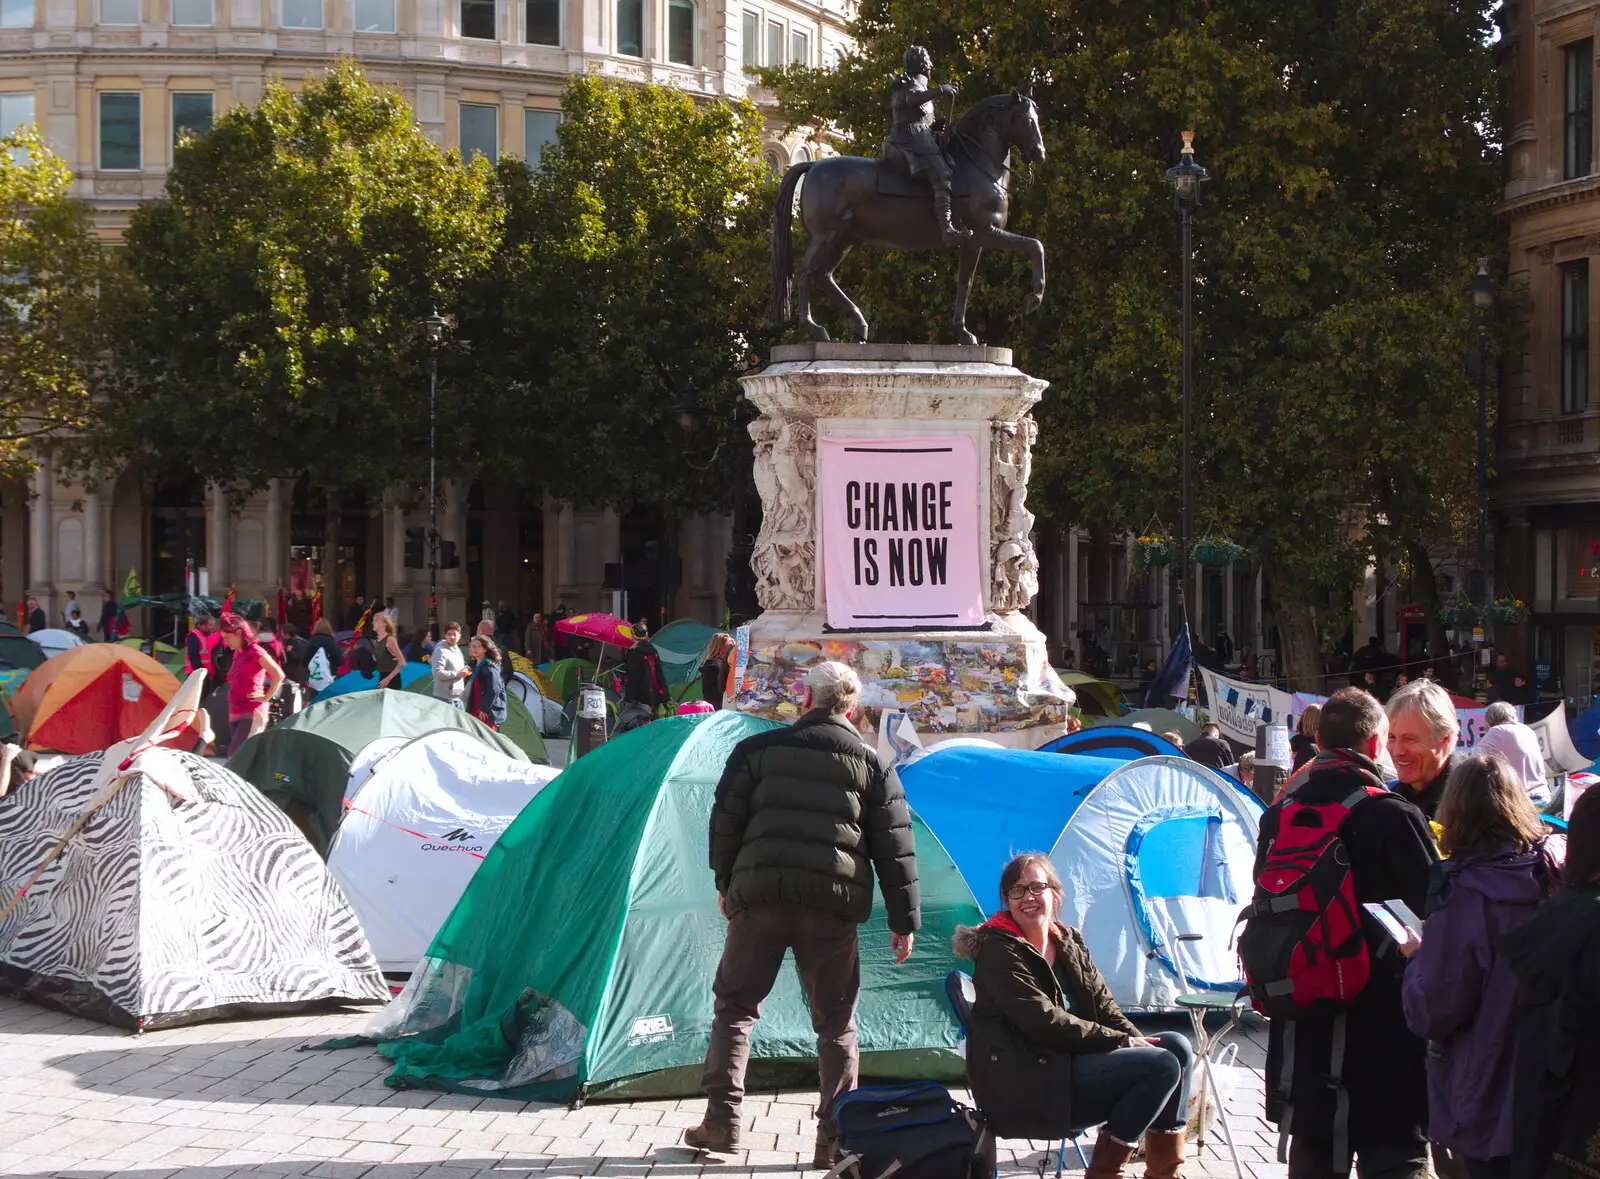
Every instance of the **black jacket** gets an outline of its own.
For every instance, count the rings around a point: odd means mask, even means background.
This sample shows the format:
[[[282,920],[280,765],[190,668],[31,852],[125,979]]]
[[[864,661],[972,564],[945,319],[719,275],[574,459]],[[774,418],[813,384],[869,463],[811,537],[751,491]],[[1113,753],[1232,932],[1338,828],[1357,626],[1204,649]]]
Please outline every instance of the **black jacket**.
[[[1375,920],[1363,915],[1371,961],[1371,978],[1346,1013],[1346,1052],[1342,1075],[1349,1098],[1349,1127],[1351,1147],[1406,1140],[1428,1123],[1424,1042],[1409,1032],[1402,1009],[1401,988],[1404,960]],[[1350,859],[1355,891],[1360,904],[1400,898],[1416,913],[1423,913],[1437,851],[1425,819],[1416,807],[1392,793],[1359,802],[1339,831]],[[1291,1133],[1327,1141],[1333,1137],[1336,1092],[1326,1083],[1331,1067],[1333,1018],[1295,1019]],[[1359,757],[1353,766],[1311,764],[1308,776],[1291,797],[1294,802],[1318,804],[1343,800],[1359,787],[1381,782],[1375,764]],[[1286,1108],[1281,1093],[1287,1020],[1274,1020],[1270,1026],[1265,1082],[1267,1118],[1281,1126]],[[1256,875],[1277,832],[1282,806],[1270,807],[1260,823]]]
[[[1438,775],[1418,789],[1404,783],[1397,783],[1393,788],[1394,792],[1402,798],[1418,807],[1426,818],[1433,819],[1445,785],[1451,772],[1463,758],[1462,752],[1458,749],[1451,752]]]
[[[1228,742],[1222,738],[1203,736],[1184,745],[1184,752],[1192,760],[1209,768],[1220,770],[1238,760]]]
[[[881,886],[892,932],[911,933],[920,927],[920,898],[910,813],[899,783],[846,720],[815,709],[789,727],[748,737],[733,749],[718,785],[710,822],[710,863],[718,892],[725,895],[728,916],[751,907],[794,907],[831,913],[860,924],[870,918],[874,868]]]
[[[1592,1150],[1600,1144],[1600,885],[1558,890],[1525,925],[1503,938],[1499,947],[1518,982],[1518,1030],[1513,1107],[1513,1142],[1511,1172],[1513,1179],[1541,1179],[1592,1176],[1595,1172]]]
[[[1003,926],[1010,918],[1005,914],[980,927],[958,927],[951,943],[956,956],[974,961],[973,976],[976,996],[968,1030],[966,1061],[973,1098],[998,1136],[1053,1139],[1085,1128],[1074,1123],[1071,1106],[1073,1056],[1122,1049],[1139,1031],[1119,1009],[1076,928],[1057,926],[1055,968],[1027,941]]]

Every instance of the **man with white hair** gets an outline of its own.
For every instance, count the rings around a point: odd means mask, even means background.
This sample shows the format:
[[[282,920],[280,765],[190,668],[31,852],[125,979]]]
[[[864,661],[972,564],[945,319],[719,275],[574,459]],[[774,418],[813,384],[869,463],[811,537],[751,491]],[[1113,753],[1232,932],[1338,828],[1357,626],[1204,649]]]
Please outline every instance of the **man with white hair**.
[[[1514,707],[1510,702],[1498,701],[1489,705],[1485,711],[1485,721],[1489,728],[1473,749],[1474,754],[1493,753],[1501,757],[1518,776],[1536,804],[1542,805],[1549,802],[1549,792],[1544,760],[1537,737],[1530,727],[1518,721]]]
[[[1453,703],[1444,688],[1431,679],[1418,679],[1395,691],[1387,703],[1388,734],[1387,747],[1398,778],[1394,791],[1417,807],[1432,820],[1450,772],[1460,759],[1456,751],[1459,735],[1459,725]]]
[[[860,679],[848,665],[824,660],[806,674],[803,715],[790,727],[756,734],[734,747],[717,788],[710,824],[710,862],[728,930],[715,981],[713,1022],[702,1081],[708,1104],[702,1122],[683,1134],[689,1147],[720,1154],[738,1148],[750,1035],[788,951],[792,947],[818,1037],[820,1097],[814,1166],[825,1169],[834,1165],[837,1135],[832,1109],[835,1097],[858,1084],[858,1052],[855,1013],[860,987],[857,929],[871,914],[874,873],[882,889],[896,964],[908,958],[920,920],[920,897],[909,809],[898,781],[848,719],[860,700]]]

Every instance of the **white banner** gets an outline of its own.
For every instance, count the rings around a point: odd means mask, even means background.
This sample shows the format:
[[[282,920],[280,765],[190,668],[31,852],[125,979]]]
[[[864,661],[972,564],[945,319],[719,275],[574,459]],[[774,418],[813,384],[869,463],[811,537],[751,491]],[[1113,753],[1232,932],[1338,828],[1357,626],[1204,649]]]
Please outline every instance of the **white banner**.
[[[1529,723],[1538,740],[1542,754],[1548,766],[1560,772],[1570,773],[1588,768],[1591,762],[1575,749],[1571,741],[1564,702],[1545,716]]]
[[[1290,695],[1269,686],[1230,679],[1203,667],[1198,667],[1206,692],[1209,718],[1220,726],[1225,736],[1252,749],[1256,743],[1256,729],[1261,723],[1287,725],[1290,709]]]

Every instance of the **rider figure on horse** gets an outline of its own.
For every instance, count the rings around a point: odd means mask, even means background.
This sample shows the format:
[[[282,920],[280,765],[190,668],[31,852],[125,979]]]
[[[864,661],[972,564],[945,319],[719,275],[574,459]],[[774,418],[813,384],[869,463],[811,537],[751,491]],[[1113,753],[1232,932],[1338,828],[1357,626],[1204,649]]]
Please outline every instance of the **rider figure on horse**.
[[[891,101],[893,128],[886,142],[885,155],[891,158],[897,151],[910,177],[930,187],[942,243],[953,247],[972,235],[970,231],[955,225],[951,217],[952,165],[933,137],[934,100],[937,95],[955,96],[956,87],[946,84],[929,90],[928,83],[932,65],[931,54],[924,47],[912,46],[903,55],[904,72],[895,79]]]

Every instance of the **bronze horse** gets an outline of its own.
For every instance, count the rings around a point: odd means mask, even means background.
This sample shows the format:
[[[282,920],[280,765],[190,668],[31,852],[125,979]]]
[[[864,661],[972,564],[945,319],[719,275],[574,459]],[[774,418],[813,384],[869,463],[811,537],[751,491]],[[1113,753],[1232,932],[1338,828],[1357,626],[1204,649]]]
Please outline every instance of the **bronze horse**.
[[[982,250],[987,247],[1028,254],[1032,265],[1032,285],[1023,305],[1026,313],[1038,308],[1045,288],[1044,251],[1039,240],[1007,232],[1009,153],[1015,148],[1028,163],[1043,160],[1045,151],[1035,103],[1030,96],[1015,93],[992,96],[974,105],[953,125],[949,148],[954,170],[952,189],[954,221],[972,231],[972,236],[954,248],[942,245],[929,191],[905,176],[903,168],[888,161],[854,157],[833,157],[796,164],[787,170],[776,202],[772,249],[772,316],[777,323],[790,323],[789,282],[794,276],[794,316],[813,340],[828,341],[828,332],[811,317],[811,285],[820,284],[851,322],[851,339],[866,342],[869,328],[861,312],[836,283],[832,273],[851,248],[861,242],[896,251],[954,249],[959,251],[958,283],[952,322],[959,343],[976,344],[978,339],[966,328],[965,315],[971,285]],[[793,265],[791,235],[795,190],[804,175],[799,210],[810,244],[797,270]]]

